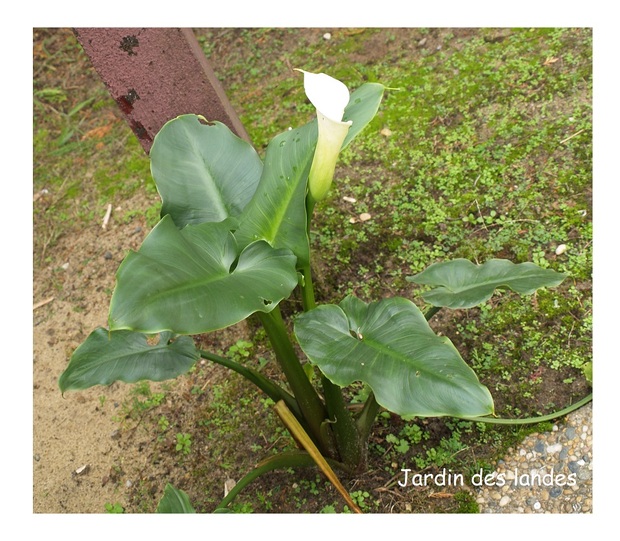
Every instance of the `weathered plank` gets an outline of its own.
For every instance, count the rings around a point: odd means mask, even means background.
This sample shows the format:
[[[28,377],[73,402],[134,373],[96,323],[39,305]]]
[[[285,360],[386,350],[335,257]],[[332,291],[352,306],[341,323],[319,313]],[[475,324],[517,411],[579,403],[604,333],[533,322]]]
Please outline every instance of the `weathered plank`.
[[[181,114],[191,113],[203,115],[207,120],[223,122],[237,135],[249,141],[249,137],[237,115],[229,102],[224,90],[203,52],[191,29],[173,28],[74,28],[76,36],[113,98],[117,102],[129,125],[148,154],[155,135],[167,121]]]

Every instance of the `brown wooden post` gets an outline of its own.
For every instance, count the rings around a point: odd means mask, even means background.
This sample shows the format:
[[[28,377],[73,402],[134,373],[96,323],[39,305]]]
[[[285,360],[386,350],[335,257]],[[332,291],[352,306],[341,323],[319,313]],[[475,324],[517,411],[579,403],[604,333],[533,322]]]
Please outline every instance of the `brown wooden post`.
[[[74,33],[112,96],[119,106],[132,130],[148,154],[155,135],[167,121],[181,114],[200,114],[210,121],[219,121],[227,125],[234,133],[248,141],[249,137],[242,124],[229,102],[223,89],[191,29],[169,28],[75,28]]]

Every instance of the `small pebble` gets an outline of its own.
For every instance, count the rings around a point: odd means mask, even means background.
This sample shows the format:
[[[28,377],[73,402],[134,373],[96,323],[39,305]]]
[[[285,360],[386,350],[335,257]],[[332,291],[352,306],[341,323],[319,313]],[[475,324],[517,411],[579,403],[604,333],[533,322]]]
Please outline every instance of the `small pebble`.
[[[577,477],[579,480],[583,481],[590,480],[592,477],[592,472],[586,469],[583,469],[578,472]]]
[[[558,443],[555,444],[547,446],[547,453],[551,454],[558,453],[562,450],[562,444]]]
[[[534,446],[534,450],[538,453],[543,453],[545,449],[545,445],[543,440],[538,440]]]
[[[74,470],[74,475],[76,476],[87,475],[90,470],[90,465],[86,464]]]
[[[555,498],[556,498],[561,495],[563,491],[562,487],[558,486],[553,486],[549,491],[549,493],[550,497]]]
[[[236,481],[231,478],[229,478],[225,481],[224,486],[224,497],[226,497],[229,493],[236,485]]]

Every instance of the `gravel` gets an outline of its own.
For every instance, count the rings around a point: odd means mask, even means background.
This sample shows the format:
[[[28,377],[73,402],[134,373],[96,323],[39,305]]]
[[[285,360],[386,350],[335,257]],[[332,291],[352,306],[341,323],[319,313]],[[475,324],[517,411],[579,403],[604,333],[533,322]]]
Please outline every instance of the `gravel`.
[[[592,513],[592,402],[568,415],[561,423],[556,424],[550,432],[530,435],[516,448],[509,449],[505,457],[497,463],[495,470],[490,477],[482,480],[476,494],[481,513]]]

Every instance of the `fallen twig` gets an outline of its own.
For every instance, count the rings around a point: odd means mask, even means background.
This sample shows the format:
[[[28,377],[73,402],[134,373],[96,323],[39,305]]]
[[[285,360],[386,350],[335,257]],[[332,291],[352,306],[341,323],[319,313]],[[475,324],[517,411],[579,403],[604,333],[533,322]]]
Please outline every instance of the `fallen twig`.
[[[107,210],[103,220],[102,227],[104,229],[106,229],[108,223],[110,218],[112,209],[112,205],[110,204],[108,204]]]
[[[564,144],[565,143],[574,137],[575,137],[584,131],[586,130],[582,129],[569,136],[561,141],[560,140],[560,144]]]
[[[53,301],[54,299],[54,297],[50,297],[50,298],[44,300],[37,303],[33,305],[33,311]]]

